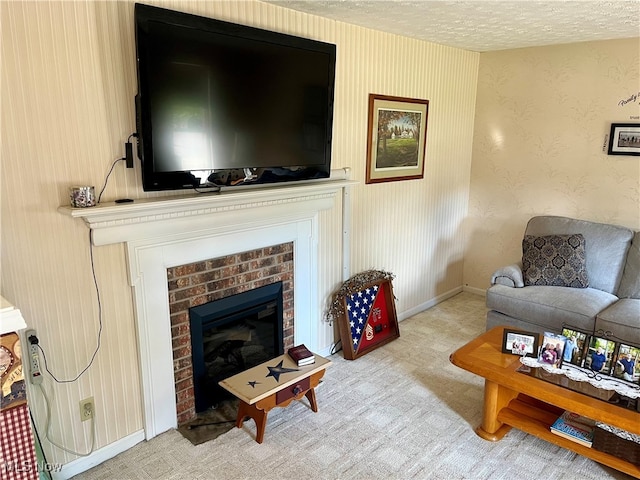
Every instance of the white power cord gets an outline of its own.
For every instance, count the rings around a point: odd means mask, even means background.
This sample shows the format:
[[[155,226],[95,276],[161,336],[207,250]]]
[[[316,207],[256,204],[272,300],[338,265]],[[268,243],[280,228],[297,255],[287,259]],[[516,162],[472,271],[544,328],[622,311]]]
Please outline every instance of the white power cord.
[[[90,455],[93,451],[95,447],[95,411],[91,418],[91,445],[90,450],[86,453],[81,453],[70,450],[60,445],[51,439],[49,429],[50,431],[51,412],[49,400],[45,391],[41,384],[37,384],[44,398],[46,407],[46,417],[44,437],[54,446],[70,454],[82,457]]]

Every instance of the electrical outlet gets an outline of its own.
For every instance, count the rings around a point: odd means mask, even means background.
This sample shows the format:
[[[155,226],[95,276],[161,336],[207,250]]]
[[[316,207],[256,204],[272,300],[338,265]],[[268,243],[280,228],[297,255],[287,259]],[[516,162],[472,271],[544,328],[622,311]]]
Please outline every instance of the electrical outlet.
[[[80,408],[80,418],[82,422],[92,419],[94,415],[94,401],[93,397],[89,397],[79,402]]]
[[[41,384],[43,379],[40,365],[39,352],[39,348],[38,346],[39,340],[34,329],[30,329],[25,332],[25,336],[27,344],[27,352],[29,363],[29,375],[30,381],[34,384]]]

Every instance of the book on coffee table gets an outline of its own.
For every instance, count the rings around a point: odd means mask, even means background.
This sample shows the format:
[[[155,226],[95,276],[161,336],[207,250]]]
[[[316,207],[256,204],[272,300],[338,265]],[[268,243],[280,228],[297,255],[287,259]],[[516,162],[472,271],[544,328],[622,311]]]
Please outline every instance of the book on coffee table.
[[[302,366],[309,365],[315,363],[315,357],[313,353],[309,350],[307,348],[304,344],[300,344],[300,345],[292,347],[288,350],[287,354],[296,362],[298,366]]]
[[[576,442],[588,447],[592,446],[595,428],[595,421],[583,416],[567,411],[565,411],[550,427],[552,433]]]

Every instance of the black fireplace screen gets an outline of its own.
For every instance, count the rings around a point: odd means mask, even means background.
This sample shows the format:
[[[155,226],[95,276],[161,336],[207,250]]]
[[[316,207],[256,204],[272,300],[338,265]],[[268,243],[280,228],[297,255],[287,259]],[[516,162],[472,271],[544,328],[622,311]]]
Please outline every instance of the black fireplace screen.
[[[196,412],[201,412],[217,404],[229,397],[229,393],[218,385],[219,381],[273,358],[283,353],[283,293],[282,281],[201,305],[190,309],[190,322],[195,403]]]

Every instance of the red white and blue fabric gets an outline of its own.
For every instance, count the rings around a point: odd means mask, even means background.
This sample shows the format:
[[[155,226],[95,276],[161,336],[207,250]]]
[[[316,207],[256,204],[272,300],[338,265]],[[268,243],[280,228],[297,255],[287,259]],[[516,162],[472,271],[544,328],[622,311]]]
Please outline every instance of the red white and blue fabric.
[[[365,329],[369,314],[372,308],[379,288],[376,285],[350,295],[347,299],[346,306],[348,315],[352,341],[354,350],[358,349],[360,341]]]
[[[351,346],[354,352],[363,349],[377,341],[381,335],[385,336],[389,334],[387,311],[384,290],[380,289],[379,285],[372,285],[346,297],[346,307],[351,336],[352,345]]]

